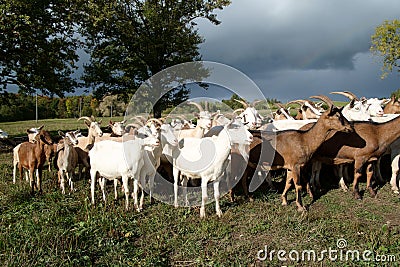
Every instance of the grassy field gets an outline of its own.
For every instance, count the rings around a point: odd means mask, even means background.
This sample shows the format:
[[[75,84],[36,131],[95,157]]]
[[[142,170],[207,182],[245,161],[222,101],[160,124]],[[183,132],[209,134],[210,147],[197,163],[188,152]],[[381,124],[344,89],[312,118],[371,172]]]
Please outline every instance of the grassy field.
[[[158,202],[151,205],[146,197],[144,212],[124,211],[124,201],[122,195],[117,203],[112,200],[112,184],[108,186],[108,204],[104,205],[97,190],[96,195],[97,204],[94,208],[90,203],[90,187],[87,179],[76,182],[77,191],[69,195],[62,195],[56,183],[56,173],[44,172],[44,194],[30,196],[28,182],[12,183],[12,153],[2,153],[0,157],[0,260],[1,266],[399,266],[400,262],[400,198],[392,193],[388,184],[379,189],[377,198],[373,199],[366,192],[362,201],[355,201],[350,192],[344,192],[331,185],[314,203],[307,195],[303,198],[310,210],[304,214],[296,212],[293,189],[289,195],[290,204],[286,207],[281,207],[279,194],[262,188],[255,192],[254,202],[246,201],[240,193],[236,203],[230,203],[227,197],[223,197],[221,206],[224,213],[221,219],[214,214],[214,204],[208,205],[206,211],[208,218],[201,220],[198,209],[177,208]],[[17,130],[36,126],[20,123],[13,132],[0,123],[0,128],[14,135],[23,134]],[[367,257],[386,258],[387,262],[361,261],[364,251],[373,253]],[[54,121],[54,127],[76,128],[77,124],[67,121]],[[306,258],[301,259],[302,252],[316,251],[321,261]],[[360,252],[360,261],[352,260],[350,256],[346,259],[346,254],[348,250]],[[279,261],[278,250],[285,250],[287,261]],[[344,249],[341,242],[337,247],[338,239],[346,239],[347,245]],[[273,180],[279,188],[283,187],[279,177]],[[331,257],[324,250],[338,250]],[[325,173],[325,185],[334,184],[327,181],[330,174]],[[47,129],[54,130],[49,121],[45,123]],[[268,257],[262,259],[267,245]],[[296,257],[296,250],[299,254],[299,260],[289,260]],[[361,183],[361,188],[365,188],[365,183]]]

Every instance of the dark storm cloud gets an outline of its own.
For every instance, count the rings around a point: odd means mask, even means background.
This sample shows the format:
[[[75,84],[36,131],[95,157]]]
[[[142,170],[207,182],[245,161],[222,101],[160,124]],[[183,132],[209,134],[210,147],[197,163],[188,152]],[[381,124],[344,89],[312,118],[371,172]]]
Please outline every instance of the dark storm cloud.
[[[390,77],[384,81],[380,81],[380,64],[376,62],[377,58],[370,57],[370,38],[376,27],[384,21],[400,17],[400,3],[396,0],[381,1],[375,0],[354,0],[350,1],[338,0],[328,0],[324,1],[316,0],[301,1],[287,0],[234,0],[231,5],[218,14],[222,22],[218,27],[204,21],[198,21],[199,31],[205,38],[205,42],[201,47],[204,60],[217,61],[234,67],[242,71],[255,81],[264,90],[277,91],[276,97],[293,94],[309,95],[313,92],[325,93],[325,88],[344,89],[353,89],[363,95],[368,96],[377,95],[374,91],[379,84],[383,87],[380,95],[384,96],[397,89],[393,83],[397,80]],[[363,63],[371,66],[367,68],[359,65],[361,58]]]

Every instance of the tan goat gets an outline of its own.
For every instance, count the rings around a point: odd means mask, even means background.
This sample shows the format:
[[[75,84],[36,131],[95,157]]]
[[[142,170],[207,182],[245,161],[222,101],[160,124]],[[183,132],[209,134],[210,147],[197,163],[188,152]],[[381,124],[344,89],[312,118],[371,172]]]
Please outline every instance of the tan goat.
[[[45,130],[41,129],[35,138],[36,142],[34,143],[26,142],[22,143],[18,151],[18,156],[19,162],[18,164],[21,180],[22,176],[23,168],[29,170],[30,185],[31,189],[31,194],[35,193],[34,192],[34,187],[42,193],[42,188],[41,183],[43,166],[46,160],[46,157],[44,147],[46,144],[51,146],[53,142],[49,133]],[[36,185],[33,177],[35,169],[37,170]]]

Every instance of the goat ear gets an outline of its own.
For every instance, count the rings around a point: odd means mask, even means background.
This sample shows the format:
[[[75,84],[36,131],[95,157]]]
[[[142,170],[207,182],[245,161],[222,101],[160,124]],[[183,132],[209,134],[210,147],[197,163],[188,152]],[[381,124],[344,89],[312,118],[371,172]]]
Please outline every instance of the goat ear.
[[[328,115],[331,116],[335,114],[335,113],[339,111],[339,110],[336,106],[332,105],[330,108]]]
[[[58,133],[60,136],[64,137],[65,135],[63,132],[59,130]]]
[[[84,121],[84,122],[89,129],[90,127],[90,123],[89,123],[86,121]]]
[[[99,126],[101,124],[102,120],[101,118],[98,122]]]
[[[349,104],[350,108],[353,108],[354,106],[355,99],[354,100],[353,98]]]
[[[112,120],[110,120],[109,123],[110,126],[114,125],[113,124]]]
[[[364,97],[362,99],[361,97],[362,104],[366,105],[364,104],[366,104],[368,100]]]
[[[196,112],[193,113],[195,117],[199,118],[200,116],[200,114]]]
[[[42,125],[36,129],[40,130],[39,131],[45,126],[43,125]]]

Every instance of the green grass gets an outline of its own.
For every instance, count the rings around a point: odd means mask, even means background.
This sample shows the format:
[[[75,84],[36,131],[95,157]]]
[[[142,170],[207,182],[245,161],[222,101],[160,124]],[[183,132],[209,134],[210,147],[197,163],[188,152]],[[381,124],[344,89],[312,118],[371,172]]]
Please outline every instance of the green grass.
[[[45,124],[45,129],[52,132],[55,132],[59,130],[74,130],[79,129],[86,130],[87,128],[85,125],[83,120],[78,121],[76,118],[71,118],[69,119],[54,119],[38,120],[38,123],[34,120],[23,121],[13,122],[4,122],[0,123],[0,129],[7,132],[11,137],[20,136],[26,135],[26,130],[32,127],[38,127]],[[107,126],[110,119],[108,116],[103,118],[97,118],[97,120],[102,119],[102,126],[105,127]],[[122,121],[124,117],[113,117],[112,120],[115,121]]]
[[[313,203],[308,196],[303,197],[305,204],[310,205],[307,214],[298,213],[293,201],[295,197],[292,189],[289,195],[290,204],[286,207],[281,206],[279,194],[260,189],[255,194],[253,203],[239,195],[236,203],[230,203],[225,195],[220,204],[224,213],[220,219],[214,214],[214,204],[209,204],[206,209],[207,219],[199,219],[199,209],[177,208],[158,202],[151,204],[146,196],[145,208],[142,212],[124,211],[124,201],[122,195],[116,203],[112,200],[112,185],[108,184],[108,202],[105,206],[101,199],[100,192],[96,191],[97,206],[93,207],[90,203],[90,187],[87,180],[76,181],[77,191],[69,195],[62,195],[56,183],[56,174],[44,171],[43,195],[30,196],[28,183],[24,181],[12,184],[12,153],[2,153],[0,157],[0,260],[1,266],[282,266],[399,266],[400,229],[399,196],[393,195],[388,184],[384,186],[378,191],[378,197],[374,200],[366,192],[362,201],[355,201],[350,192],[346,193],[338,189],[329,190]],[[397,262],[387,263],[331,261],[326,257],[322,262],[280,262],[275,255],[272,261],[257,261],[257,253],[267,246],[269,251],[274,250],[314,250],[320,252],[329,248],[336,249],[336,243],[339,238],[347,239],[347,249],[360,251],[369,250],[376,254],[385,255],[392,254],[396,256]],[[361,183],[361,188],[365,188],[365,183]],[[51,128],[49,123],[45,126]]]

